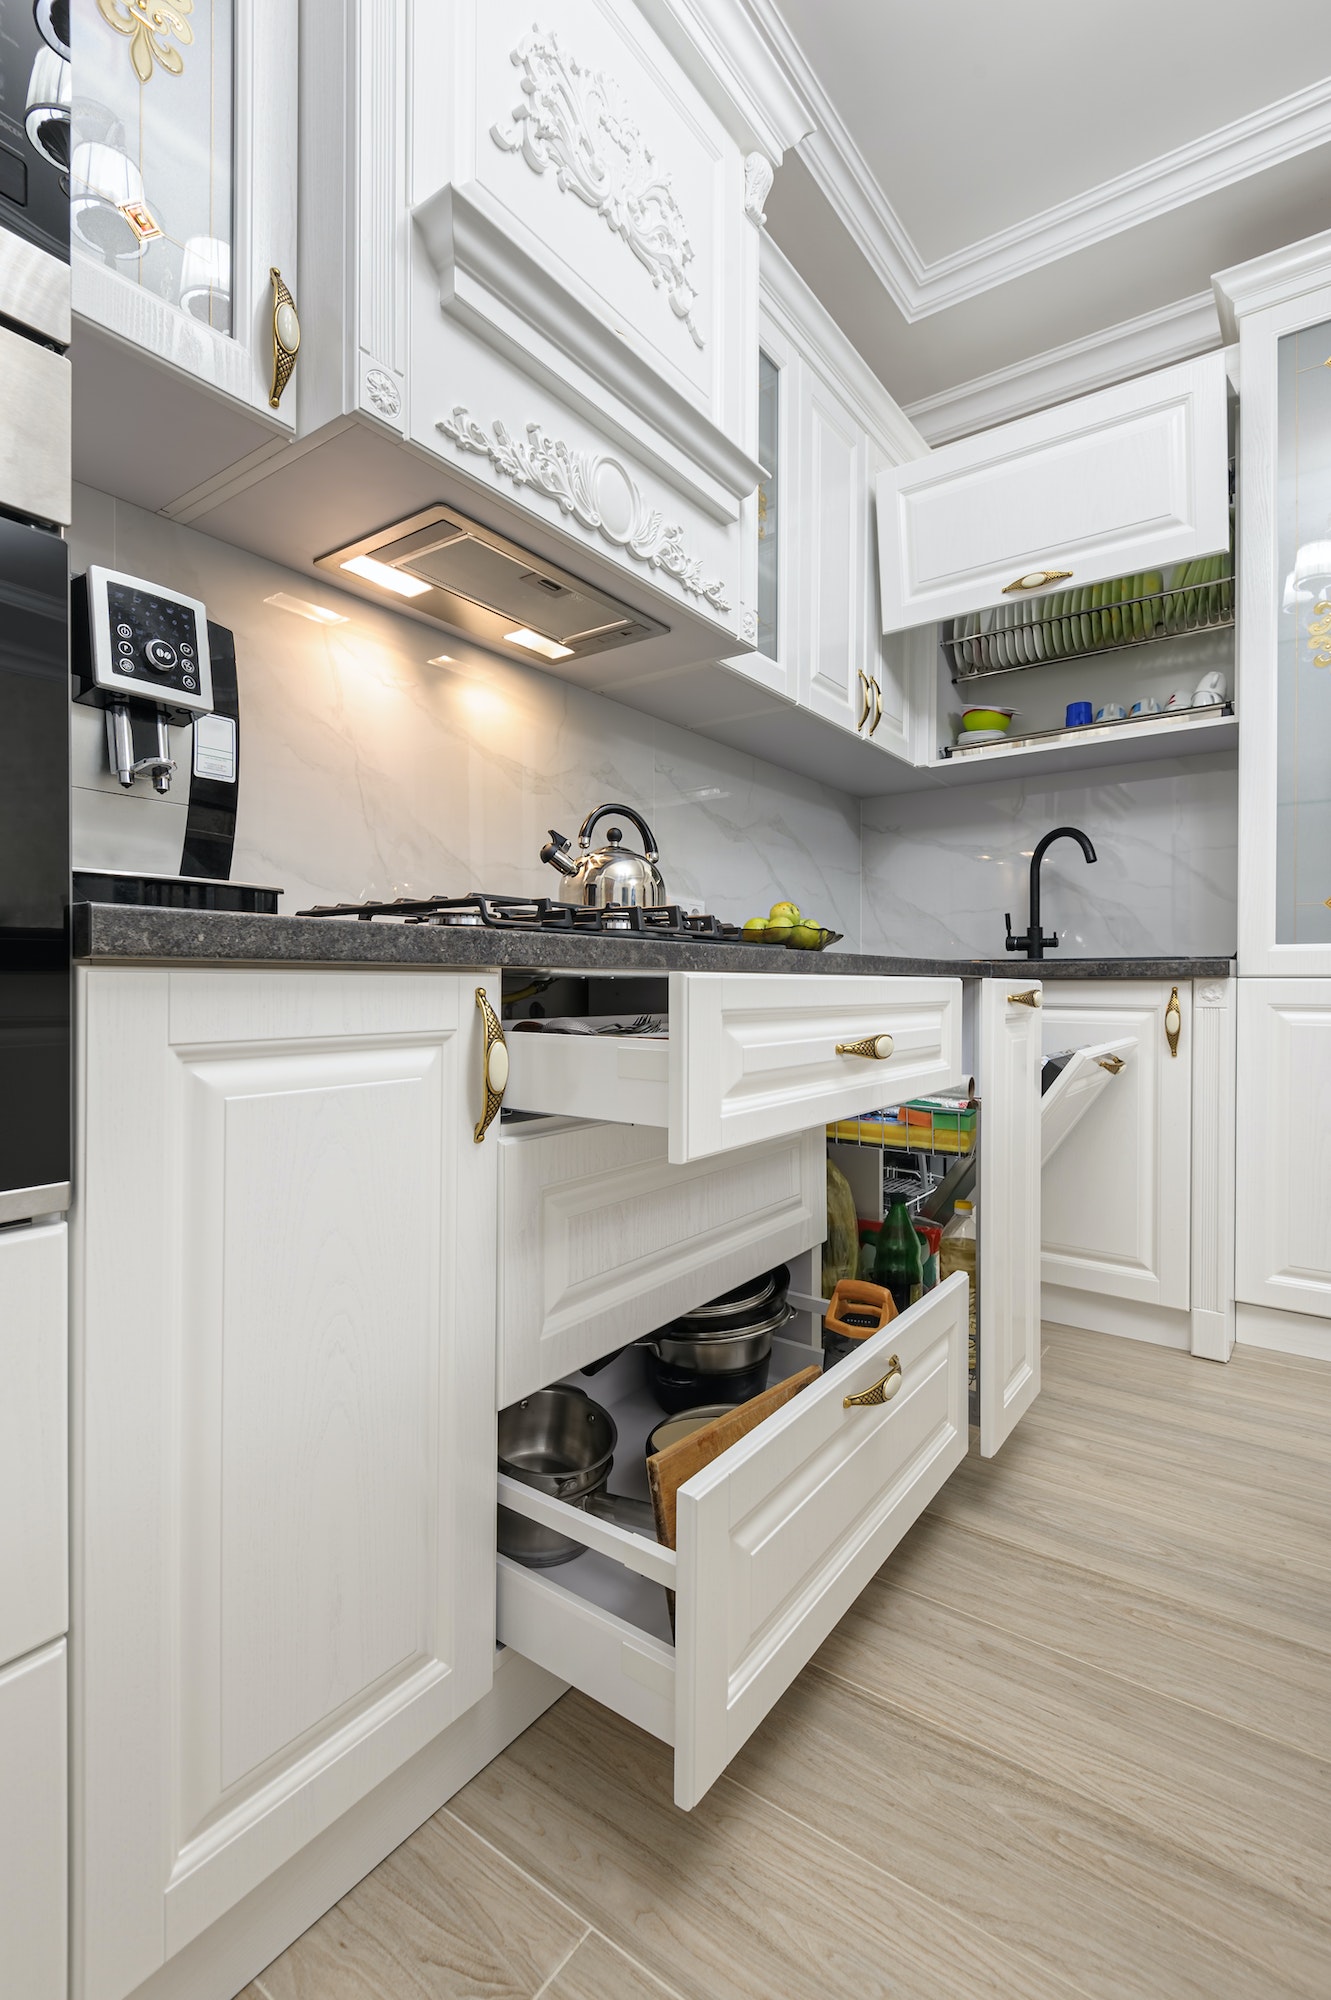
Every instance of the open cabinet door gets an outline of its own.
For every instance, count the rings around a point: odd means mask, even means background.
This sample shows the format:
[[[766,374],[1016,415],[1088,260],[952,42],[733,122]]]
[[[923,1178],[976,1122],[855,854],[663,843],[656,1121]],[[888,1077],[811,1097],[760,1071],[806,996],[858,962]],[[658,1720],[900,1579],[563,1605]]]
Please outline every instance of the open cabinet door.
[[[979,988],[978,1069],[981,1091],[979,1130],[979,1252],[978,1315],[981,1454],[989,1457],[998,1451],[1040,1391],[1041,1188],[1040,1098],[1041,1050],[1040,989],[1011,979],[985,979]]]
[[[1127,1065],[1137,1047],[1134,1037],[1076,1050],[1040,1100],[1041,1164],[1046,1165],[1093,1105]]]

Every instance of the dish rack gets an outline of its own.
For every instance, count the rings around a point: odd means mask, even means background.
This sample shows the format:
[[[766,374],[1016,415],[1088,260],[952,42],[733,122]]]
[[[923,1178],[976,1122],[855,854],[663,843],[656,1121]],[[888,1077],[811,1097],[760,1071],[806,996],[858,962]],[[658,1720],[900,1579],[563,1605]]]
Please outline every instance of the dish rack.
[[[954,619],[943,627],[939,639],[957,686],[1040,666],[1138,647],[1185,634],[1221,631],[1234,625],[1234,585],[1232,557],[1218,556],[1175,565],[1166,584],[1162,573],[1152,572],[996,607]]]

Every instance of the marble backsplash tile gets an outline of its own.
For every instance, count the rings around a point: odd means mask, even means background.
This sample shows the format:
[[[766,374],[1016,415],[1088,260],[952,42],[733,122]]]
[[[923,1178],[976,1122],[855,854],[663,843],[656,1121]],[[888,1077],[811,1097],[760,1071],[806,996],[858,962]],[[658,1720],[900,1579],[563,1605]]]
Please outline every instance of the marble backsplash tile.
[[[71,539],[74,568],[98,560],[203,598],[212,617],[235,632],[242,707],[242,783],[233,874],[239,879],[280,884],[287,912],[310,903],[485,887],[498,892],[555,894],[557,880],[538,858],[551,825],[572,837],[588,809],[605,800],[633,804],[653,826],[671,895],[740,921],[787,895],[860,948],[860,818],[857,800],[540,672],[493,659],[425,625],[89,489],[78,489]],[[346,614],[345,625],[319,626],[265,602],[277,591],[325,603]],[[98,758],[100,717],[76,709],[75,726]],[[455,656],[449,666],[428,663],[443,650]]]
[[[1002,952],[1006,910],[1018,931],[1026,927],[1030,854],[1039,838],[1058,824],[1076,824],[1097,847],[1097,864],[1088,867],[1075,843],[1057,843],[1041,869],[1044,929],[1058,933],[1064,955],[1230,954],[1236,946],[1237,760],[1231,752],[1088,773],[1088,780],[1008,781],[865,801],[862,818],[863,948],[870,951]]]

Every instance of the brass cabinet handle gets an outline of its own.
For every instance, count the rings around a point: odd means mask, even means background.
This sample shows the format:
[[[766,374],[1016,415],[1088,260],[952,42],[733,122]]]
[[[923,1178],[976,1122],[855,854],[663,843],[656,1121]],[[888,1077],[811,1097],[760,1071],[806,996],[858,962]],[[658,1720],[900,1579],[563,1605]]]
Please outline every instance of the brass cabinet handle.
[[[484,1043],[482,1075],[484,1098],[482,1113],[474,1128],[474,1141],[481,1144],[489,1127],[500,1110],[509,1076],[509,1055],[501,1023],[492,1006],[483,986],[476,988],[476,1003],[482,1017]]]
[[[868,732],[871,739],[874,734],[882,718],[881,690],[876,676],[871,679],[871,684],[874,700],[874,718]]]
[[[1165,1032],[1171,1058],[1177,1058],[1179,1051],[1179,1044],[1182,1022],[1179,989],[1176,984],[1172,989],[1165,1013],[1164,1020]]]
[[[1045,569],[1024,574],[1003,587],[1002,594],[1006,594],[1043,589],[1055,583],[1069,579],[1074,574],[1070,570],[1054,569]]]
[[[894,1047],[894,1037],[885,1032],[877,1035],[865,1037],[855,1041],[838,1043],[835,1054],[861,1057],[874,1060],[886,1060],[891,1057]]]
[[[894,1354],[889,1359],[887,1371],[881,1379],[863,1391],[843,1397],[843,1409],[880,1406],[891,1400],[899,1391],[903,1379],[901,1364],[898,1355]]]
[[[1124,1060],[1116,1055],[1109,1055],[1098,1059],[1100,1067],[1105,1070],[1112,1076],[1117,1076],[1125,1066]]]
[[[278,407],[295,366],[301,342],[301,328],[294,300],[277,267],[270,267],[272,294],[271,318],[272,374],[270,393],[270,407]]]
[[[869,678],[862,669],[857,670],[863,693],[863,706],[857,724],[857,731],[863,730],[871,709],[871,698]]]
[[[1039,989],[1031,989],[1022,992],[1010,993],[1007,997],[1008,1004],[1024,1006],[1037,1010],[1041,1004],[1041,994]]]

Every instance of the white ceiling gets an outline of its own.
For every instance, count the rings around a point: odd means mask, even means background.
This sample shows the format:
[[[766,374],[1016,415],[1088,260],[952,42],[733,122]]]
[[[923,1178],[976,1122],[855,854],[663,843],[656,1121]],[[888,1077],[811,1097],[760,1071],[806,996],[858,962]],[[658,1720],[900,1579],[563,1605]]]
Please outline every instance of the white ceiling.
[[[1116,346],[1139,367],[1155,341],[1163,359],[1219,338],[1201,310],[1212,271],[1322,228],[1331,217],[1326,152],[1331,143],[1331,42],[1324,0],[1128,0],[1055,9],[1015,0],[1002,9],[963,0],[741,0],[806,104],[814,130],[779,172],[767,204],[769,230],[903,403],[917,400],[1070,343],[1085,345],[1101,328],[1146,317],[1152,329]],[[1041,398],[1033,373],[1026,406]]]

